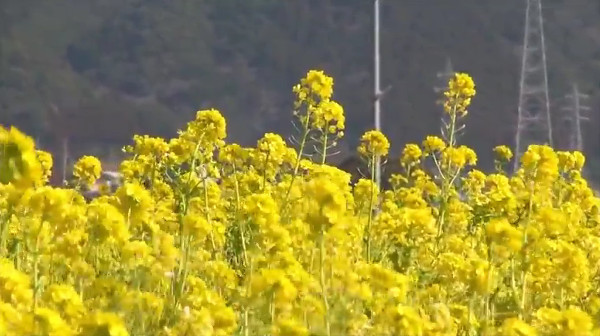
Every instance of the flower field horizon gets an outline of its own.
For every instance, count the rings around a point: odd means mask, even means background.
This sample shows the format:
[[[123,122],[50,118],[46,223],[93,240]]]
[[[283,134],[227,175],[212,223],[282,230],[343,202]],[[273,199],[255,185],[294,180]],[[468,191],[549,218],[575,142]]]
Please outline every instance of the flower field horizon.
[[[97,181],[102,171],[101,162],[93,156],[83,156],[75,163],[71,180],[63,188],[48,185],[53,161],[51,155],[35,147],[34,140],[14,127],[0,129],[0,335],[69,335],[336,336],[382,335],[425,336],[483,335],[498,336],[600,335],[600,202],[582,175],[585,159],[581,152],[563,152],[544,145],[531,145],[520,159],[520,168],[512,174],[504,169],[515,158],[507,146],[494,147],[495,171],[487,174],[477,169],[477,153],[460,143],[459,132],[468,125],[469,105],[476,95],[475,83],[468,74],[456,73],[449,81],[443,97],[443,132],[404,146],[399,163],[403,171],[390,177],[390,188],[380,190],[374,179],[376,164],[387,157],[391,145],[384,134],[374,129],[362,135],[357,151],[371,172],[353,184],[349,173],[328,165],[328,159],[345,131],[344,108],[333,99],[333,78],[313,69],[293,87],[296,134],[289,144],[279,134],[266,133],[253,148],[227,143],[226,121],[218,110],[201,110],[173,140],[136,134],[119,169],[124,183],[114,191],[103,187],[101,196],[87,201],[82,193]]]

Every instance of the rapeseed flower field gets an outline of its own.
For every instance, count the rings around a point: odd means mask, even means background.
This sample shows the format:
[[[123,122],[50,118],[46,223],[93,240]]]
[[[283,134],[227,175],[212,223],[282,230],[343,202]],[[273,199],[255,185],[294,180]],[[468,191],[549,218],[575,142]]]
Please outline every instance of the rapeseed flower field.
[[[380,190],[369,176],[351,186],[349,174],[326,163],[345,129],[344,108],[333,100],[333,79],[320,71],[310,71],[293,89],[297,133],[294,146],[276,134],[266,133],[252,149],[226,142],[226,121],[217,110],[201,110],[173,140],[135,135],[120,168],[125,182],[115,191],[86,202],[82,194],[101,175],[101,161],[88,155],[76,162],[69,185],[60,188],[47,185],[53,157],[35,147],[32,139],[15,128],[0,128],[0,335],[141,335],[272,335],[291,336],[392,335],[415,336],[488,335],[509,336],[600,335],[600,202],[581,175],[585,159],[580,152],[560,152],[546,146],[532,145],[520,159],[520,169],[512,175],[504,170],[513,157],[509,147],[495,147],[496,170],[487,174],[477,169],[477,153],[459,142],[457,135],[467,122],[469,106],[477,91],[470,75],[458,73],[449,82],[444,97],[445,125],[441,136],[427,136],[422,143],[406,144],[400,162],[404,172],[391,177],[391,190]],[[371,130],[363,135],[357,150],[373,172],[374,164],[388,155],[390,145],[384,134]]]

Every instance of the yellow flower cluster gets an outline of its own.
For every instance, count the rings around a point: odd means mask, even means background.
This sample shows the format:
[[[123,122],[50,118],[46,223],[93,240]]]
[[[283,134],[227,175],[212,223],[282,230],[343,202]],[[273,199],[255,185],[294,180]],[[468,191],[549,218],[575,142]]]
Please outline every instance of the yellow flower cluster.
[[[388,153],[390,147],[390,143],[383,133],[376,130],[372,130],[365,133],[361,138],[360,147],[359,145],[358,152],[363,156],[369,158],[375,156],[386,156]]]
[[[472,98],[476,93],[474,80],[467,74],[463,73],[457,73],[449,80],[447,89],[444,94],[446,99],[444,105],[445,112],[451,115],[456,115],[463,116],[467,114],[467,109],[470,104]]]
[[[322,71],[310,70],[306,75],[298,84],[293,87],[293,91],[296,95],[294,114],[300,122],[301,138],[295,140],[298,142],[300,155],[302,155],[306,146],[311,139],[319,143],[319,147],[318,151],[321,157],[321,163],[325,163],[327,155],[327,150],[336,145],[338,139],[344,137],[345,119],[343,107],[332,99],[333,91],[333,78],[328,76]],[[297,161],[294,171],[294,175],[297,173],[300,161]]]
[[[513,154],[511,150],[507,146],[503,145],[499,146],[494,147],[494,152],[496,155],[498,160],[502,162],[507,162],[511,160],[513,156]]]
[[[28,187],[33,186],[36,181],[41,181],[45,176],[43,162],[47,166],[49,163],[45,156],[40,160],[38,156],[33,139],[27,136],[14,127],[7,129],[0,126],[0,183],[6,184],[10,182],[21,187]]]
[[[95,183],[95,182],[100,176],[102,168],[101,167],[101,162],[95,157],[86,155],[82,157],[76,162],[74,166],[73,173],[74,177],[83,185],[88,187]]]
[[[473,168],[478,159],[473,149],[430,135],[420,144],[408,144],[402,152],[402,172],[392,177],[390,190],[379,190],[371,176],[351,185],[350,174],[326,164],[326,152],[333,144],[325,137],[302,137],[298,148],[292,148],[277,134],[265,134],[252,149],[225,143],[226,121],[217,110],[198,111],[194,120],[172,140],[137,135],[126,149],[130,156],[120,164],[124,183],[115,191],[86,202],[79,189],[57,188],[46,185],[52,161],[47,153],[36,150],[32,140],[14,128],[0,130],[0,335],[135,335],[296,336],[323,335],[506,336],[596,335],[600,334],[600,204],[580,172],[585,161],[582,153],[557,152],[546,146],[533,146],[522,156],[520,169],[512,176],[499,169],[488,174]],[[324,127],[342,128],[343,110],[331,101],[333,80],[321,72],[311,71],[294,89],[302,114],[302,134],[332,134]],[[463,113],[475,91],[469,76],[456,75],[445,101],[452,111]],[[371,164],[388,153],[390,145],[383,133],[369,130],[362,138],[358,150]],[[75,164],[76,185],[92,183],[100,173],[100,162],[92,157],[84,157]],[[507,147],[496,147],[497,160],[507,162],[512,155]],[[312,140],[322,155],[313,161],[305,150]]]

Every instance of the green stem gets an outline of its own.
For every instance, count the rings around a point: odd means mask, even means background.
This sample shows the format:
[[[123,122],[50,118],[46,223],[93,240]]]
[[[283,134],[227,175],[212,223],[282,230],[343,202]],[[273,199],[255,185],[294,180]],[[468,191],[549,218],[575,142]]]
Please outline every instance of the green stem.
[[[448,160],[446,163],[446,173],[441,175],[445,177],[443,178],[442,193],[442,202],[440,205],[440,213],[437,219],[437,225],[438,229],[437,236],[437,240],[435,249],[437,255],[438,245],[443,233],[444,228],[445,216],[448,200],[449,202],[449,189],[454,179],[458,174],[458,170],[455,177],[450,181],[449,179],[451,171],[450,161]],[[456,124],[457,108],[456,103],[453,107],[453,110],[451,114],[451,121],[449,127],[449,141],[448,148],[453,148],[455,141],[455,134]]]
[[[470,300],[469,301],[468,313],[467,324],[467,335],[470,335],[472,330],[472,321],[471,317],[473,313],[473,307],[475,303],[476,295],[474,291],[473,293]]]
[[[449,143],[449,147],[454,147],[455,137],[456,120],[457,116],[457,105],[455,104],[453,108],[453,110],[451,114],[450,135]]]
[[[267,173],[268,163],[270,156],[270,151],[268,151],[266,157],[263,172],[263,173],[262,189],[263,193],[266,187]]]
[[[526,309],[527,281],[527,276],[526,272],[527,264],[527,254],[526,252],[528,240],[528,235],[527,230],[531,221],[532,213],[533,209],[534,187],[534,183],[530,181],[530,195],[528,207],[528,213],[526,223],[523,232],[523,245],[522,250],[521,273],[522,289],[521,294],[520,313],[520,317],[524,320],[527,318]]]
[[[18,241],[17,240],[15,247],[15,255],[14,253],[15,261],[15,268],[20,271],[21,271],[21,262],[20,258],[21,250],[21,243]]]
[[[6,241],[8,230],[9,223],[8,219],[10,218],[10,209],[6,217],[2,219],[1,223],[0,224],[0,254],[4,254],[5,252]]]
[[[494,269],[493,262],[493,241],[488,244],[488,254],[487,259],[489,268],[488,271],[488,275],[486,285],[486,322],[489,326],[490,316],[493,320],[493,316],[491,314],[493,302],[490,293],[489,294]]]
[[[203,178],[204,196],[205,214],[207,222],[210,226],[211,222],[211,219],[209,209],[208,193],[207,188],[207,177]],[[213,251],[213,253],[216,252],[216,246],[213,233],[211,229],[210,234],[211,244]]]
[[[511,266],[510,264],[511,270],[511,287],[513,294],[513,298],[515,302],[516,305],[520,306],[520,303],[518,290],[516,280],[515,269],[516,271],[515,264],[515,259],[513,256],[511,259]]]
[[[375,201],[374,196],[375,192],[373,191],[375,182],[374,180],[376,157],[374,153],[371,158],[371,191],[369,207],[368,212],[368,219],[366,231],[366,236],[367,262],[370,263],[371,261],[371,229],[373,217],[373,206]]]
[[[244,317],[243,328],[244,332],[244,336],[249,336],[249,319],[248,308],[246,307],[244,307],[244,311],[243,315]]]
[[[294,170],[292,175],[290,184],[287,191],[284,199],[284,203],[286,206],[295,180],[297,176],[299,170],[300,164],[303,154],[310,131],[309,125],[310,115],[310,111],[307,112],[306,120],[303,124],[303,133],[300,145],[298,154],[296,160]]]
[[[327,151],[328,143],[327,145],[328,138],[328,134],[326,130],[324,133],[323,143],[322,156],[321,160],[321,164],[325,164],[326,163]]]
[[[322,298],[325,310],[325,321],[327,333],[327,336],[331,336],[331,330],[329,312],[329,305],[327,297],[326,281],[325,276],[325,269],[324,265],[325,261],[325,229],[321,227],[320,248],[320,282],[322,290]]]
[[[38,299],[39,293],[39,272],[38,265],[39,261],[37,247],[36,245],[36,249],[33,254],[34,260],[33,271],[33,275],[34,285],[33,283],[34,295],[33,307],[34,311],[37,306]]]
[[[9,205],[6,212],[5,217],[1,218],[0,227],[0,253],[7,253],[6,248],[7,238],[9,231],[9,221],[13,213],[13,206]]]
[[[239,182],[237,178],[237,170],[234,162],[233,169],[234,169],[233,173],[236,205],[236,212],[234,216],[237,221],[241,207],[241,200],[239,188]],[[245,239],[245,225],[238,221],[239,225],[240,233],[242,244],[244,264],[246,268],[248,265],[248,259],[246,243]]]
[[[275,325],[275,309],[274,296],[274,292],[271,293],[270,302],[270,309],[271,325]]]
[[[249,265],[250,269],[246,290],[246,301],[244,305],[244,327],[243,325],[244,331],[244,336],[249,336],[250,329],[249,328],[249,304],[252,293],[251,292],[251,287],[250,285],[252,281],[253,271],[253,265],[251,264]]]

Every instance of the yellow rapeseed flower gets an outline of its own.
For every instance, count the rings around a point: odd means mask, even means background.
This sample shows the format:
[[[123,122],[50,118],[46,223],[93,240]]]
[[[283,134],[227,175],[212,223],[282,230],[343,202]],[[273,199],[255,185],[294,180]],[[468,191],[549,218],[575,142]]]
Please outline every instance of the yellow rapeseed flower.
[[[323,71],[310,70],[293,89],[297,96],[297,102],[308,101],[310,105],[314,104],[314,97],[316,97],[320,100],[329,100],[333,93],[333,78],[325,75]]]
[[[7,129],[0,127],[0,183],[6,184],[12,183],[20,187],[28,187],[44,179],[44,172],[42,164],[38,158],[38,154],[35,149],[35,145],[32,138],[24,134],[14,127]]]
[[[372,130],[367,132],[361,137],[361,141],[358,150],[359,153],[364,156],[369,158],[373,156],[380,157],[386,156],[389,150],[390,144],[388,140],[384,134],[376,130]]]
[[[37,150],[36,153],[42,167],[43,174],[42,181],[44,183],[48,182],[49,177],[51,176],[53,164],[53,159],[50,153],[41,150]]]
[[[401,163],[406,166],[410,166],[415,165],[419,163],[423,154],[419,146],[415,144],[407,144],[403,150],[401,159]]]
[[[83,156],[75,163],[74,168],[73,174],[77,180],[81,182],[84,185],[89,187],[95,183],[95,182],[100,176],[102,170],[100,161],[96,157],[92,156]]]
[[[97,312],[91,314],[82,321],[80,336],[89,335],[123,336],[129,336],[129,334],[122,319],[114,313]]]
[[[324,100],[312,110],[312,127],[322,130],[324,132],[335,134],[344,130],[345,126],[345,119],[343,107],[335,101],[328,100]]]
[[[497,159],[502,162],[506,162],[510,161],[513,156],[513,154],[509,147],[504,145],[500,145],[502,146],[496,146],[493,151],[496,155]]]
[[[402,153],[403,172],[394,176],[391,189],[379,188],[366,176],[353,185],[350,173],[316,160],[310,153],[316,139],[326,148],[341,136],[344,125],[343,108],[331,100],[333,80],[321,71],[310,71],[294,90],[305,145],[300,154],[278,134],[266,133],[251,149],[225,143],[226,121],[217,110],[203,110],[173,139],[135,135],[119,168],[124,181],[114,194],[103,194],[88,203],[82,195],[81,184],[93,183],[100,171],[100,163],[83,157],[74,169],[80,184],[73,188],[47,186],[52,157],[34,147],[32,139],[14,129],[0,129],[0,335],[17,335],[250,335],[430,335],[485,334],[501,336],[567,335],[588,336],[600,334],[600,303],[596,275],[600,273],[600,201],[581,171],[586,159],[581,152],[559,152],[548,146],[532,145],[522,157],[520,170],[510,176],[499,167],[513,156],[507,146],[496,146],[496,173],[486,174],[476,169],[477,155],[471,148],[454,144],[454,134],[449,133],[452,145],[436,136],[427,136],[420,146],[408,143]],[[445,105],[455,123],[465,112],[475,91],[469,75],[458,74],[451,79]],[[382,132],[368,131],[360,140],[359,152],[372,170],[376,159],[388,154],[390,144]],[[448,130],[463,127],[454,123]]]
[[[463,117],[467,112],[467,109],[471,102],[472,97],[474,97],[476,93],[475,88],[475,84],[472,78],[467,73],[456,73],[449,81],[447,90],[444,93],[446,100],[444,104],[444,110],[449,114],[456,114]]]
[[[440,138],[436,136],[427,136],[422,145],[426,154],[429,154],[442,151],[446,148],[446,143]]]
[[[517,318],[509,318],[504,321],[500,330],[500,336],[536,336],[537,334],[536,330],[525,322]]]

